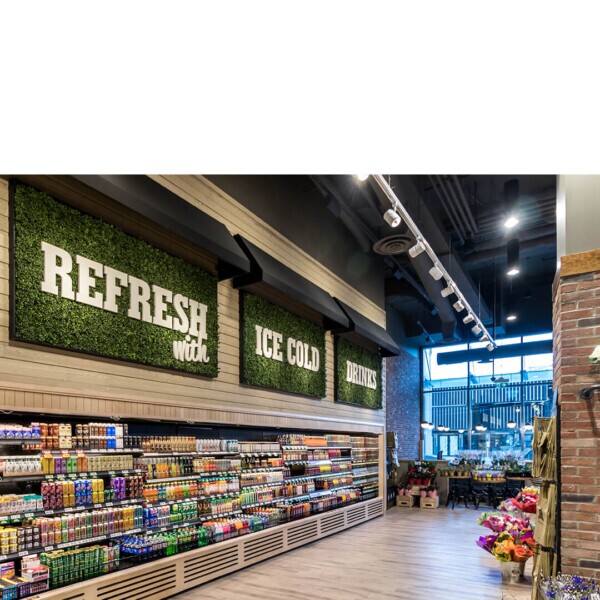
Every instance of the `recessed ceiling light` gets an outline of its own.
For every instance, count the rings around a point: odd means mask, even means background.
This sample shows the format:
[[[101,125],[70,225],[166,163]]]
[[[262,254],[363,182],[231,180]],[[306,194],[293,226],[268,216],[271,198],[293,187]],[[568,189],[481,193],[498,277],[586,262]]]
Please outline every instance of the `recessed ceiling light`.
[[[517,315],[515,314],[509,314],[506,318],[507,321],[515,321],[517,319]]]
[[[463,318],[463,323],[466,324],[467,324],[473,321],[474,319],[473,315],[471,314],[469,314]]]
[[[512,277],[520,273],[520,271],[518,268],[514,267],[507,271],[507,275]]]
[[[507,426],[508,428],[513,429],[516,427],[517,423],[514,421],[511,420],[507,422]]]
[[[508,217],[504,224],[505,227],[509,229],[514,227],[520,223],[519,219],[514,216],[509,216],[511,217]]]
[[[367,174],[357,174],[356,176],[355,174],[356,179],[362,182],[368,179],[369,175]]]

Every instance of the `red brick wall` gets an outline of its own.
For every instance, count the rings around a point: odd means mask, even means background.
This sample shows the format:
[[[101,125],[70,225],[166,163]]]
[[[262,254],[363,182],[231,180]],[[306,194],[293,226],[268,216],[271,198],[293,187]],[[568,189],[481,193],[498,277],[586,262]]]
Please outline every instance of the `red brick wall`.
[[[582,387],[600,382],[600,366],[589,365],[588,357],[600,342],[600,272],[561,278],[558,284],[554,301],[554,385],[559,394],[561,429],[560,437],[561,457],[561,556],[563,572],[590,576],[598,578],[600,574],[600,394],[596,393],[591,401],[581,400],[578,395]]]
[[[398,448],[397,455],[399,459],[415,460],[419,458],[420,428],[420,360],[403,350],[399,356],[386,359],[386,408],[387,430],[398,432]]]

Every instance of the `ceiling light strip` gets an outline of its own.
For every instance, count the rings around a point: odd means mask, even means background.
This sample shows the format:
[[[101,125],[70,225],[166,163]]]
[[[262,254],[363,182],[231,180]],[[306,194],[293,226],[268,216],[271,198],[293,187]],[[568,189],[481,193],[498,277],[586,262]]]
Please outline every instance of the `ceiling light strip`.
[[[371,176],[388,199],[393,210],[398,213],[401,218],[415,237],[419,252],[410,255],[413,256],[417,255],[424,251],[428,255],[432,262],[433,266],[430,272],[436,281],[444,277],[447,286],[453,286],[454,293],[464,310],[473,317],[474,325],[472,329],[478,336],[481,332],[483,340],[489,340],[488,349],[493,349],[496,345],[495,341],[480,319],[450,276],[429,244],[426,240],[416,224],[399,200],[390,186],[383,176],[379,174],[374,174]],[[440,277],[437,276],[441,273]]]

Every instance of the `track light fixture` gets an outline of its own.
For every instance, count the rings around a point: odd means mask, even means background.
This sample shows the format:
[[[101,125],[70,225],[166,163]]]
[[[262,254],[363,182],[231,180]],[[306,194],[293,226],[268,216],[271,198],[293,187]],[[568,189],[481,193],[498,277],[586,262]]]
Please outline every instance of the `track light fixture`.
[[[429,273],[434,280],[438,281],[443,277],[443,273],[438,265],[439,264],[434,264],[434,265],[429,271]]]
[[[517,424],[515,421],[511,420],[507,422],[507,427],[511,429],[512,429],[516,428]]]
[[[415,245],[408,250],[409,257],[414,258],[425,252],[433,264],[429,271],[433,279],[437,281],[444,278],[447,285],[442,292],[442,297],[447,297],[454,293],[459,304],[454,306],[459,313],[466,309],[468,315],[462,320],[466,324],[474,322],[478,329],[477,333],[485,332],[488,336],[490,343],[495,347],[494,341],[478,316],[452,279],[450,275],[434,251],[424,237],[416,223],[396,195],[390,184],[382,174],[371,174],[372,184],[376,184],[389,202],[392,210],[397,213],[415,239]]]
[[[475,326],[471,328],[471,330],[475,335],[479,335],[482,331],[481,327],[479,325],[475,325]]]
[[[533,425],[530,423],[528,423],[523,426],[524,431],[529,431],[533,430]]]
[[[389,226],[394,228],[400,225],[401,221],[401,218],[396,211],[390,208],[384,213],[383,217],[386,222]]]
[[[420,425],[422,429],[424,429],[428,428],[428,422],[426,421],[422,421]]]
[[[478,431],[483,431],[484,428],[483,425],[479,424],[475,426],[475,429]]]
[[[492,351],[493,351],[495,347],[493,343],[491,342],[489,342],[486,346],[487,350],[491,352]]]
[[[435,427],[435,426],[432,422],[428,423],[428,428],[429,430],[433,430]]]
[[[452,284],[448,284],[447,287],[442,289],[441,292],[441,296],[445,298],[449,296],[454,293],[454,288]]]
[[[462,434],[466,431],[463,429],[459,429],[457,430],[459,434]]]
[[[415,258],[419,255],[424,251],[425,251],[425,245],[419,240],[418,239],[416,244],[410,248],[408,252],[411,258]]]
[[[444,431],[444,426],[442,425],[438,425],[437,428],[439,432]]]
[[[453,304],[453,307],[458,313],[462,312],[465,308],[463,304],[460,300],[458,300]]]

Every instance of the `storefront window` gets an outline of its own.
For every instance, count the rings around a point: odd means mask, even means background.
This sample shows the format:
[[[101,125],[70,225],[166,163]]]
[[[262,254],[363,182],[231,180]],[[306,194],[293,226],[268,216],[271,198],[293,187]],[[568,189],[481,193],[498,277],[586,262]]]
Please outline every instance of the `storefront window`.
[[[476,343],[425,349],[423,353],[423,419],[434,424],[434,429],[423,429],[423,449],[425,457],[452,457],[464,450],[477,450],[485,453],[504,452],[522,455],[527,459],[531,458],[531,433],[528,427],[536,416],[549,416],[551,411],[552,391],[552,353],[546,353],[523,356],[523,343],[551,340],[551,333],[498,340],[498,346],[514,346],[514,354],[494,360],[466,362],[448,365],[437,365],[439,354],[483,348],[484,344]]]

